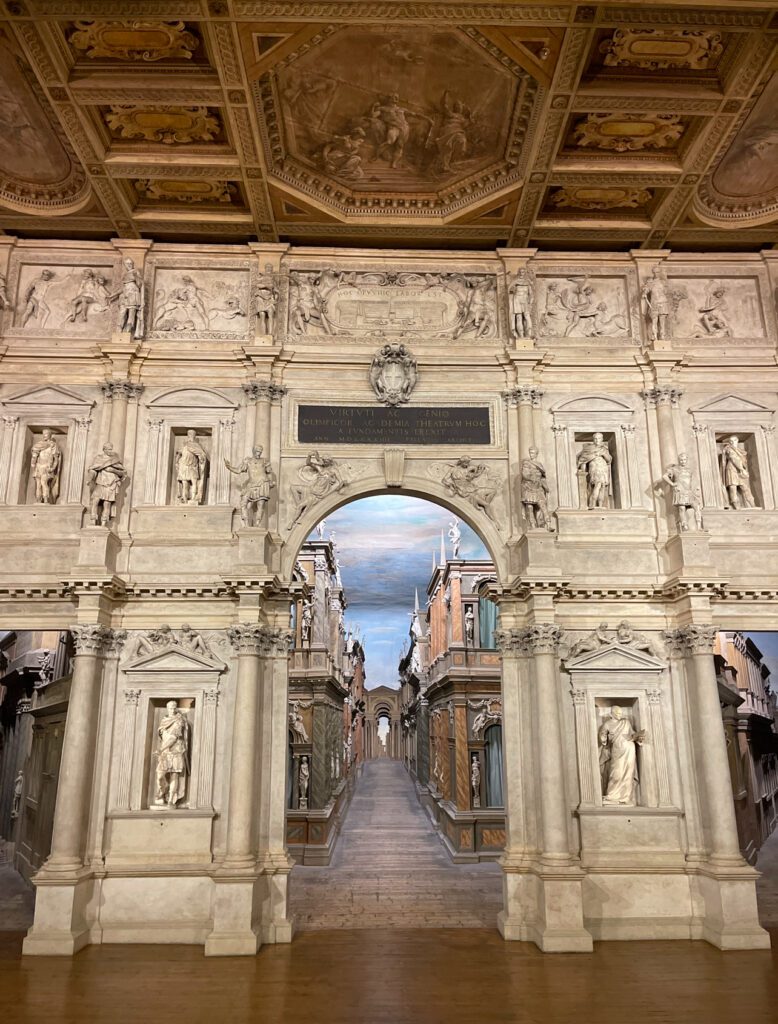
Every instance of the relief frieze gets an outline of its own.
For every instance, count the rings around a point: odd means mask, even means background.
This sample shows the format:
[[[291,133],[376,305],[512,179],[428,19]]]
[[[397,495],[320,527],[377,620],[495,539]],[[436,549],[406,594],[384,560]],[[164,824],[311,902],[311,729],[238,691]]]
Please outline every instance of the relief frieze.
[[[162,339],[191,338],[194,334],[212,340],[242,339],[247,337],[252,313],[250,298],[250,276],[248,263],[244,264],[245,270],[235,266],[219,268],[207,261],[197,260],[179,268],[166,265],[152,266],[153,284],[148,290],[153,295],[151,316],[148,325],[149,337]]]

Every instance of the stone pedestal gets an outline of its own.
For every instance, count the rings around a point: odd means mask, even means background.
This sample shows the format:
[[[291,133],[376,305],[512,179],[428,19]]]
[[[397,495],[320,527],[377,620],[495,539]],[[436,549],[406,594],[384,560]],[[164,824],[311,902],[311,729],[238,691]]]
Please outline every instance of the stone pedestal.
[[[253,873],[223,875],[215,880],[212,906],[213,926],[205,942],[204,952],[206,956],[226,956],[255,955],[261,946],[260,923],[262,903],[260,879]]]
[[[701,938],[723,950],[771,949],[770,934],[759,925],[755,885],[759,873],[744,863],[742,867],[719,870],[700,868],[692,884],[704,901],[705,911]]]
[[[81,530],[77,565],[81,568],[85,568],[115,573],[118,554],[121,549],[121,542],[117,535],[110,528],[99,526],[84,526]]]
[[[712,567],[710,557],[710,541],[709,534],[703,531],[690,531],[674,535],[669,538],[661,552],[663,567],[666,573],[681,577],[692,575],[696,576],[703,572],[708,576],[716,574]]]
[[[267,529],[255,527],[242,527],[237,533],[238,540],[237,555],[235,564],[237,568],[244,570],[250,569],[260,572],[265,572],[269,561],[272,548],[270,537]]]
[[[35,917],[33,925],[23,942],[22,955],[57,956],[71,956],[90,943],[90,906],[94,903],[96,883],[90,872],[80,870],[60,879],[53,876],[46,878],[39,876],[34,879],[36,890]]]
[[[534,529],[526,532],[519,540],[517,545],[518,565],[518,571],[523,575],[541,574],[545,579],[551,573],[558,574],[558,548],[555,535],[548,530]]]
[[[544,952],[591,952],[593,948],[593,937],[584,927],[582,890],[583,872],[575,868],[539,870],[513,867],[504,861],[504,909],[498,916],[498,930],[506,941],[531,941]]]

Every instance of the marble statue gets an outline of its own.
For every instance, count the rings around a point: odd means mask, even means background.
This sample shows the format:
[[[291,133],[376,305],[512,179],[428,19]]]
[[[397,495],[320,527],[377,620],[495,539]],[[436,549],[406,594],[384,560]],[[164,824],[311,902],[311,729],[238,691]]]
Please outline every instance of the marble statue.
[[[734,435],[725,439],[721,453],[721,473],[728,500],[728,507],[732,509],[751,508],[755,507],[755,501],[752,491],[747,452],[739,443],[739,438]]]
[[[91,494],[90,501],[90,517],[94,525],[108,526],[115,515],[119,489],[127,474],[120,456],[114,449],[111,443],[107,441],[102,448],[102,454],[97,457],[89,469]]]
[[[22,770],[18,770],[15,780],[14,782],[12,808],[10,815],[11,819],[17,819],[20,814],[21,799],[23,791],[24,779],[24,774]]]
[[[628,621],[622,620],[616,627],[615,641],[623,645],[629,646],[636,650],[643,651],[656,658],[661,657],[661,653],[657,648],[653,641],[647,636],[633,629]]]
[[[83,272],[81,280],[75,295],[70,301],[71,311],[64,322],[79,323],[87,323],[90,311],[99,312],[105,312],[111,299],[107,289],[105,276],[87,267]]]
[[[459,556],[461,541],[461,531],[459,528],[459,524],[460,520],[456,517],[449,523],[448,537],[452,545],[452,557],[456,560]]]
[[[373,358],[369,373],[369,381],[379,401],[389,406],[396,406],[409,401],[418,379],[416,359],[403,343],[386,343]]]
[[[171,700],[166,703],[166,712],[159,724],[157,731],[160,742],[155,753],[156,763],[156,794],[155,805],[175,808],[184,797],[189,767],[190,728],[187,717],[180,711],[177,700]]]
[[[324,536],[326,524],[326,519],[327,518],[323,519],[317,524],[316,529],[317,535],[319,540],[325,540]]]
[[[301,811],[308,808],[308,794],[310,771],[308,756],[302,755],[300,762],[298,780],[298,790],[299,794],[298,803],[298,807]]]
[[[569,659],[573,659],[585,653],[589,653],[598,650],[599,648],[612,642],[611,638],[608,634],[608,623],[602,622],[593,632],[582,638],[572,645],[569,652]]]
[[[289,720],[289,726],[293,735],[293,742],[299,742],[306,743],[310,742],[310,738],[307,732],[302,715],[300,713],[300,701],[294,701],[291,705],[291,709],[288,714]]]
[[[256,334],[261,335],[273,335],[275,328],[276,309],[278,300],[278,290],[272,265],[268,264],[265,268],[265,272],[260,276],[254,296],[254,308],[256,319]]]
[[[301,640],[304,645],[310,643],[313,613],[312,601],[308,600],[303,603],[301,611]]]
[[[487,699],[479,701],[468,701],[469,707],[477,712],[472,724],[472,734],[474,739],[479,741],[483,739],[484,732],[488,725],[501,720],[502,712],[493,710],[493,706],[501,707],[501,701],[497,699]]]
[[[234,466],[225,458],[225,465],[230,472],[237,474],[247,474],[246,479],[241,483],[240,494],[240,514],[242,525],[246,527],[253,526],[260,527],[265,518],[271,490],[276,486],[275,474],[269,462],[262,458],[263,450],[262,445],[255,445],[252,450],[252,455],[243,459],[238,466]],[[252,509],[254,514],[252,523]]]
[[[464,614],[465,634],[465,639],[468,646],[474,646],[474,637],[475,617],[472,605],[468,605]]]
[[[136,339],[142,339],[144,328],[144,285],[141,273],[136,269],[133,259],[128,257],[123,260],[123,274],[120,290],[109,297],[111,302],[118,302],[118,329],[120,333],[129,333]]]
[[[44,328],[51,311],[45,300],[50,283],[56,275],[51,270],[44,268],[38,276],[28,285],[24,296],[25,306],[22,316],[22,327],[26,327],[30,320],[35,320],[38,327]]]
[[[450,493],[465,499],[487,515],[490,520],[497,522],[491,506],[499,488],[499,483],[494,478],[484,463],[473,463],[469,456],[460,457],[454,464],[449,464],[441,482],[443,487]]]
[[[159,652],[166,648],[179,646],[178,640],[168,624],[163,623],[156,627],[138,635],[135,650],[135,657]]]
[[[653,267],[652,277],[647,281],[642,290],[642,297],[646,305],[651,341],[667,340],[669,336],[669,329],[671,310],[671,297],[665,272],[661,265],[657,264]]]
[[[54,669],[54,658],[52,650],[44,649],[41,653],[38,668],[38,681],[34,684],[36,689],[43,687],[52,681]]]
[[[308,508],[330,494],[341,491],[347,484],[339,466],[333,458],[321,455],[317,450],[307,456],[305,463],[298,471],[299,484],[292,485],[291,490],[292,499],[296,507],[293,518],[288,523],[289,529],[301,520]]]
[[[55,504],[59,495],[61,470],[62,466],[62,451],[53,434],[52,430],[44,427],[40,439],[33,444],[31,451],[31,472],[35,486],[35,502],[49,504]]]
[[[612,705],[609,716],[601,724],[598,734],[600,750],[600,764],[604,804],[634,806],[636,802],[636,789],[638,782],[637,747],[645,738],[645,730],[635,732],[629,719],[619,705]]]
[[[549,528],[548,505],[548,493],[549,489],[544,466],[538,459],[538,448],[530,447],[528,451],[528,457],[522,460],[521,471],[520,497],[525,521],[530,529]]]
[[[515,279],[510,288],[510,314],[511,330],[515,338],[527,338],[532,336],[533,330],[532,310],[533,298],[533,284],[525,268],[521,268],[517,272]]]
[[[691,525],[695,526],[697,530],[703,529],[702,518],[702,502],[699,489],[694,486],[694,480],[692,472],[688,464],[688,456],[685,452],[678,455],[678,463],[669,466],[662,479],[669,484],[672,489],[672,501],[675,511],[677,526],[680,533],[691,529],[689,520],[690,512],[692,517]]]
[[[210,657],[211,653],[200,633],[196,631],[188,624],[182,624],[178,641],[181,648],[195,654],[199,654],[206,657]]]
[[[470,775],[472,798],[472,807],[477,810],[481,805],[481,771],[480,762],[477,754],[473,752],[471,760],[471,777]]]
[[[175,455],[177,492],[177,502],[181,504],[198,505],[202,504],[208,461],[207,453],[198,440],[195,429],[188,429],[185,438]]]
[[[612,456],[608,447],[604,442],[602,433],[594,433],[592,442],[587,442],[579,452],[577,461],[578,471],[585,478],[587,499],[587,505],[589,509],[610,507],[610,503],[612,496],[612,475],[611,470]]]

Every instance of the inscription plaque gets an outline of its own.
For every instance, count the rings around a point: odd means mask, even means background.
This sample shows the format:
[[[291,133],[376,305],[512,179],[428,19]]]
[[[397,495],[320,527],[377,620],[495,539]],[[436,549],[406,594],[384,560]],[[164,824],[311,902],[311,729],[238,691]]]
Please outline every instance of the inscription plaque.
[[[490,413],[489,407],[390,407],[324,406],[301,405],[298,409],[298,441],[307,444],[329,444],[478,445],[491,444]]]

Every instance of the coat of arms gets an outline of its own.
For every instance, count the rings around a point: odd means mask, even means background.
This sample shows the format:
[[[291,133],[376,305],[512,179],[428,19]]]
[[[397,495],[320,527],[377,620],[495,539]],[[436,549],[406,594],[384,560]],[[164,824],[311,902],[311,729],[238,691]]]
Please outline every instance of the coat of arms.
[[[396,406],[409,401],[412,392],[416,385],[418,377],[416,360],[404,344],[387,343],[374,356],[369,375],[371,385],[379,401],[390,406]]]

